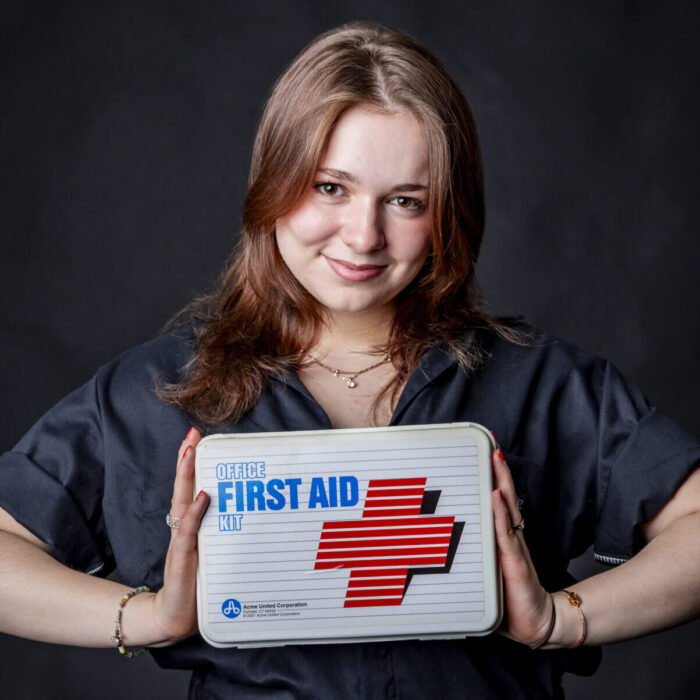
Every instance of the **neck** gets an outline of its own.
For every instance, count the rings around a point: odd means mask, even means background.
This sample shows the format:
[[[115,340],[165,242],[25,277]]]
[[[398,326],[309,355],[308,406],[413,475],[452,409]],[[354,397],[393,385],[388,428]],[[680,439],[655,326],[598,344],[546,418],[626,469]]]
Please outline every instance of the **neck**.
[[[334,313],[329,315],[318,339],[316,350],[319,354],[327,354],[331,355],[356,353],[363,354],[370,352],[377,346],[385,346],[388,338],[393,318],[393,309],[383,308],[360,313]]]

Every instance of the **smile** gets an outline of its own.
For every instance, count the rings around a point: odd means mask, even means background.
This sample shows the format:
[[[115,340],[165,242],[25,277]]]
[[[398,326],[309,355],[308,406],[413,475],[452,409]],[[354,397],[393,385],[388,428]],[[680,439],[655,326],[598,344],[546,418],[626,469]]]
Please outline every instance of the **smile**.
[[[346,280],[356,282],[366,281],[374,278],[381,274],[386,269],[387,265],[356,265],[347,261],[339,260],[324,256],[330,267],[337,275]]]

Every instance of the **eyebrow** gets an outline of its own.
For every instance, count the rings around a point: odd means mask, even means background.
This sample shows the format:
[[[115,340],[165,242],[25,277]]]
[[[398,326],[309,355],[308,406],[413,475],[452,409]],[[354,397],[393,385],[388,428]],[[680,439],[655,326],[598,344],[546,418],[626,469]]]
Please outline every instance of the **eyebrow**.
[[[359,181],[357,177],[346,171],[330,168],[319,168],[319,172],[323,173],[336,179],[343,180],[357,185]],[[423,184],[413,183],[401,183],[391,188],[391,191],[398,192],[413,192],[417,191],[428,190],[427,186]]]

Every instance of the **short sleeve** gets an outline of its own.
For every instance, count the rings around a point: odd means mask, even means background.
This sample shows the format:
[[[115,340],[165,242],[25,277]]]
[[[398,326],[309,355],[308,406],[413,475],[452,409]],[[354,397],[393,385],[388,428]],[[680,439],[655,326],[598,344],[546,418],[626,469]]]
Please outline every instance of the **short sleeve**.
[[[21,524],[50,546],[54,557],[70,567],[90,573],[106,574],[112,567],[112,553],[106,537],[102,508],[102,498],[104,490],[104,473],[101,419],[96,378],[65,398],[40,419],[11,451],[0,456],[0,505]]]
[[[644,544],[638,526],[651,520],[670,499],[695,466],[700,463],[700,442],[654,408],[650,406],[639,390],[625,379],[612,364],[606,361],[603,366],[599,419],[597,507],[595,539],[595,557],[606,564],[618,564],[624,562],[641,549]]]

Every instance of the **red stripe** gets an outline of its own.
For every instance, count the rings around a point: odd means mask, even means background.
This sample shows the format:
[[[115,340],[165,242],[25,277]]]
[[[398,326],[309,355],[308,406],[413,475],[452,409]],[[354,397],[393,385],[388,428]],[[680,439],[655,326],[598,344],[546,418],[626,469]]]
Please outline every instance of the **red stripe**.
[[[425,488],[406,488],[384,489],[377,489],[373,488],[368,490],[367,495],[368,498],[396,496],[399,497],[420,496],[421,498],[424,494]]]
[[[348,588],[366,590],[369,588],[380,586],[399,586],[403,588],[405,585],[406,577],[390,578],[379,578],[351,579],[348,583]]]
[[[404,550],[400,550],[389,547],[378,549],[367,549],[359,547],[351,550],[331,551],[318,552],[317,556],[317,560],[339,559],[363,557],[404,556],[435,555],[442,554],[446,554],[448,550],[448,545],[443,546],[425,547],[415,547]]]
[[[405,479],[374,479],[369,481],[368,487],[369,489],[373,488],[397,486],[399,487],[418,486],[425,486],[428,478],[407,478]]]
[[[395,606],[402,603],[407,577],[408,567],[417,568],[445,565],[455,516],[420,516],[420,510],[427,478],[408,479],[377,479],[369,481],[362,516],[359,520],[327,522],[323,524],[314,569],[319,570],[350,569],[344,608]]]
[[[400,587],[377,589],[370,589],[348,590],[346,594],[346,599],[350,598],[354,598],[374,596],[385,596],[394,597],[403,595],[404,587],[400,585]]]
[[[403,597],[398,597],[393,599],[379,599],[357,600],[345,600],[344,605],[345,608],[356,607],[386,606],[400,605]]]
[[[445,535],[440,537],[393,538],[389,539],[367,539],[352,541],[344,540],[336,542],[326,540],[319,543],[319,550],[350,548],[381,546],[399,546],[422,545],[438,545],[449,546],[450,535]]]
[[[435,557],[426,556],[425,558],[411,557],[398,557],[383,559],[382,560],[370,559],[345,560],[341,562],[331,560],[325,561],[316,561],[314,568],[318,570],[325,569],[348,568],[375,568],[378,566],[402,566],[414,568],[421,566],[444,566],[446,561],[446,555]]]
[[[401,569],[364,569],[350,572],[350,579],[378,576],[380,577],[385,576],[400,576],[405,579],[408,571],[405,567]]]
[[[420,511],[419,505],[411,508],[381,509],[365,508],[362,515],[363,518],[374,518],[398,516],[418,515]]]
[[[373,498],[368,495],[368,496],[365,502],[365,509],[369,507],[403,506],[415,506],[420,507],[423,498],[399,498],[393,499]]]
[[[445,525],[454,523],[455,516],[421,516],[410,518],[397,518],[387,519],[384,523],[370,522],[365,519],[361,519],[350,521],[325,521],[323,528],[324,531],[341,529],[364,528],[368,528],[386,526],[390,527],[409,526],[419,527],[431,525]]]
[[[452,526],[439,526],[441,527],[417,528],[402,528],[404,529],[395,528],[367,529],[360,532],[351,531],[345,532],[329,532],[323,531],[321,535],[321,540],[330,540],[365,537],[369,538],[380,537],[388,537],[392,536],[399,537],[414,535],[436,536],[441,535],[451,535],[452,531]]]

